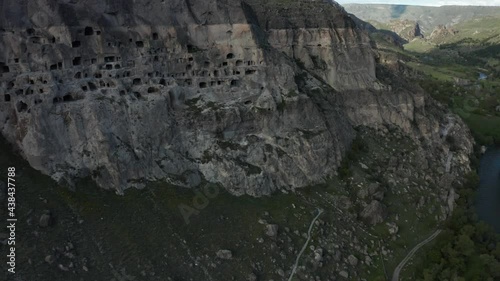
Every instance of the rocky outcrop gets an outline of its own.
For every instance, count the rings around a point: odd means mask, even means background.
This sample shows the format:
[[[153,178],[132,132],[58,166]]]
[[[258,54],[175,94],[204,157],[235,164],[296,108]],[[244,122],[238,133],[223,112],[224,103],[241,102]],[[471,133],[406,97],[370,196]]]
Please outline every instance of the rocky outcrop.
[[[280,189],[293,189],[321,182],[334,173],[355,134],[354,127],[361,125],[380,128],[398,126],[411,137],[420,138],[444,151],[448,151],[448,144],[439,136],[439,128],[445,120],[445,110],[434,105],[419,88],[412,90],[405,81],[387,83],[377,70],[373,51],[368,37],[338,5],[320,1],[299,1],[292,6],[276,1],[185,1],[151,2],[126,0],[117,5],[114,1],[82,2],[57,1],[50,4],[40,1],[2,2],[0,53],[1,76],[0,127],[3,136],[16,147],[32,166],[57,180],[72,184],[75,178],[90,177],[103,188],[114,189],[119,193],[130,187],[142,188],[147,181],[165,181],[184,186],[196,186],[205,181],[219,183],[232,193],[259,196]],[[461,145],[455,154],[465,168],[472,143],[468,132],[460,123],[454,129]]]
[[[374,200],[369,204],[361,211],[360,216],[360,217],[368,223],[372,225],[374,225],[383,222],[385,217],[387,214],[387,209],[383,204],[376,200]]]
[[[295,61],[299,66],[308,70],[337,90],[372,88],[376,78],[374,56],[368,36],[360,31],[356,26],[354,20],[337,4],[332,4],[327,1],[319,1],[315,2],[300,0],[292,7],[286,3],[275,1],[252,0],[248,2],[255,8],[259,26],[265,29],[268,41],[271,46]]]
[[[428,39],[430,39],[438,42],[443,40],[447,37],[452,36],[458,33],[458,31],[450,27],[448,27],[445,25],[438,25],[432,32]]]
[[[417,21],[405,20],[391,20],[391,21],[387,23],[387,26],[390,31],[394,32],[400,36],[400,37],[410,41],[416,38],[423,38],[423,35],[421,31],[420,25]]]

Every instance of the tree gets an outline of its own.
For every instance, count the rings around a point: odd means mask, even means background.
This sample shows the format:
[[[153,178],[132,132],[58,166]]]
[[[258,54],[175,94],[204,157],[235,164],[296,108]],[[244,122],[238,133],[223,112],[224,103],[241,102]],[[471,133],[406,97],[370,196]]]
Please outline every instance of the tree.
[[[500,277],[500,262],[493,257],[493,256],[487,254],[483,254],[479,256],[483,264],[488,270],[491,276],[496,277]]]
[[[475,247],[474,243],[470,238],[469,236],[463,234],[459,236],[457,241],[456,242],[456,247],[457,249],[462,255],[467,256],[471,256],[475,251]]]

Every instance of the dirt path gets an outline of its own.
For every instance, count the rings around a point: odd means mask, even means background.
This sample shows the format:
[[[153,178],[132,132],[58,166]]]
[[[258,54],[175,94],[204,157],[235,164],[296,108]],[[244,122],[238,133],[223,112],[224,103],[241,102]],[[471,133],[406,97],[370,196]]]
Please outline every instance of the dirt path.
[[[323,212],[323,210],[322,209],[318,209],[318,213],[311,223],[308,232],[308,236],[306,241],[296,259],[296,261],[293,268],[289,278],[288,280],[291,281],[295,273],[298,266],[299,261],[301,256],[306,248],[311,238],[311,233],[314,223]]]
[[[398,281],[401,270],[403,269],[406,264],[420,248],[431,241],[439,235],[442,230],[438,229],[426,239],[415,246],[399,264],[395,269],[391,280],[394,281]]]

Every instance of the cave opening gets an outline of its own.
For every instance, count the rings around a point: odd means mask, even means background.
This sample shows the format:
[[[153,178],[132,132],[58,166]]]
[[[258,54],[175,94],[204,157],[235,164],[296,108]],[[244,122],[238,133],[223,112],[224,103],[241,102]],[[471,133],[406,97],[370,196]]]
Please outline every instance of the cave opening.
[[[22,101],[19,101],[16,106],[17,111],[20,112],[26,111],[28,107],[28,105]]]
[[[73,66],[76,66],[81,65],[81,57],[75,57],[73,60]]]
[[[66,102],[73,101],[75,100],[71,94],[65,94],[67,95],[63,96],[63,101]]]
[[[84,35],[87,36],[93,35],[94,33],[94,31],[92,27],[86,26],[88,27],[85,27],[84,31]]]

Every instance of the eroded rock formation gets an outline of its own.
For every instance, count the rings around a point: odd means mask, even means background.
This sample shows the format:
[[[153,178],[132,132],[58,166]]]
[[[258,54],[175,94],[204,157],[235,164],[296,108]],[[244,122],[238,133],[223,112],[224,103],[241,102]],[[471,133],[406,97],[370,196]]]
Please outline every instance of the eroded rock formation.
[[[328,1],[302,1],[289,5],[282,1],[236,0],[196,1],[164,0],[144,1],[40,1],[1,1],[0,75],[0,129],[5,138],[16,146],[32,166],[55,179],[72,183],[75,177],[91,177],[103,188],[115,189],[120,193],[128,187],[143,187],[146,181],[168,181],[178,185],[195,186],[204,181],[220,183],[233,194],[264,195],[281,188],[291,189],[321,182],[334,173],[355,135],[355,127],[361,125],[379,128],[398,127],[410,136],[434,147],[428,156],[444,160],[449,147],[439,130],[448,122],[444,108],[434,105],[417,86],[413,89],[404,81],[388,80],[383,72],[376,72],[375,53],[366,34],[359,29],[341,7]],[[466,127],[458,119],[450,134],[456,136],[455,174],[466,170],[472,143]]]

